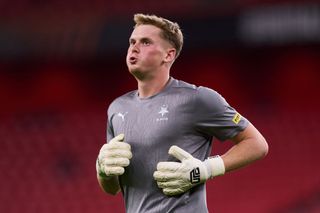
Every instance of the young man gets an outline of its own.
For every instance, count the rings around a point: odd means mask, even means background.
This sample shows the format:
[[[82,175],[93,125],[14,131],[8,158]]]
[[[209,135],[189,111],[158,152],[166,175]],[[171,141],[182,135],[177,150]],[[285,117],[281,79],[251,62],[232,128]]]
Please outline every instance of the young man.
[[[98,182],[104,191],[111,194],[117,194],[121,189],[125,202],[126,211],[130,213],[157,212],[208,212],[206,202],[205,182],[212,178],[247,165],[265,156],[268,150],[268,146],[264,138],[254,126],[231,107],[222,96],[213,90],[203,87],[198,87],[170,77],[170,68],[179,54],[183,45],[183,37],[179,25],[161,17],[139,14],[135,14],[134,19],[136,24],[129,40],[130,45],[128,49],[126,60],[129,72],[134,76],[137,81],[138,89],[130,92],[114,100],[108,110],[107,139],[108,143],[102,146],[96,164]],[[208,157],[211,151],[213,138],[232,141],[235,145],[222,156]]]

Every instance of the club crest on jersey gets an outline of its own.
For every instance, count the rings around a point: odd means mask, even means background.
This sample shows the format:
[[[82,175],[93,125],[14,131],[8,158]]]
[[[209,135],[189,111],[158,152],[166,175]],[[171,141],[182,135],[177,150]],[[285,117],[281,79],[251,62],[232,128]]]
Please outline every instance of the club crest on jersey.
[[[167,105],[163,105],[160,107],[160,111],[157,113],[161,115],[161,117],[157,118],[156,121],[167,121],[168,119],[168,117],[166,115],[168,112],[169,114],[168,107]]]

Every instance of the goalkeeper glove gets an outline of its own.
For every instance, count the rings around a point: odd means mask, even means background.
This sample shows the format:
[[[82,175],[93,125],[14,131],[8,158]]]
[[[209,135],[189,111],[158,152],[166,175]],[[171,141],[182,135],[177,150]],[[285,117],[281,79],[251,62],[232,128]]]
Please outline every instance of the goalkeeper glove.
[[[187,191],[193,187],[200,184],[205,182],[208,179],[217,176],[225,174],[225,169],[223,161],[220,156],[216,156],[208,159],[202,162],[201,160],[195,158],[190,154],[177,146],[172,146],[169,150],[169,154],[181,161],[182,162],[159,162],[157,166],[157,171],[155,171],[153,175],[159,187],[162,188],[164,194],[170,196],[181,194]]]
[[[119,135],[115,137],[108,143],[103,145],[100,150],[97,160],[96,165],[97,172],[101,177],[105,177],[122,175],[125,172],[124,167],[126,167],[130,164],[130,160],[132,157],[131,148],[130,144],[123,142],[124,140],[124,134],[119,134]]]

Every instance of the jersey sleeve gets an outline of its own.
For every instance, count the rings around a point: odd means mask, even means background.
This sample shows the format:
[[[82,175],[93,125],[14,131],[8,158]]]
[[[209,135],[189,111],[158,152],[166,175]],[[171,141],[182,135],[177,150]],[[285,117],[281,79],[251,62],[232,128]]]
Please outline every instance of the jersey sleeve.
[[[226,101],[220,94],[213,90],[205,87],[199,87],[196,94],[195,103],[195,125],[197,130],[207,135],[215,137],[222,141],[229,139],[235,136],[247,127],[249,121],[238,113],[234,108],[229,105]]]

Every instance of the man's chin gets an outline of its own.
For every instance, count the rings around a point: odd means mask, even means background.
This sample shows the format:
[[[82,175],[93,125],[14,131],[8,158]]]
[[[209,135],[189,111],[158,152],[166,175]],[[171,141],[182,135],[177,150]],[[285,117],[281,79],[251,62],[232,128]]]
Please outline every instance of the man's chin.
[[[144,74],[141,70],[137,69],[129,69],[129,71],[136,79],[143,80],[145,77],[145,72]]]

